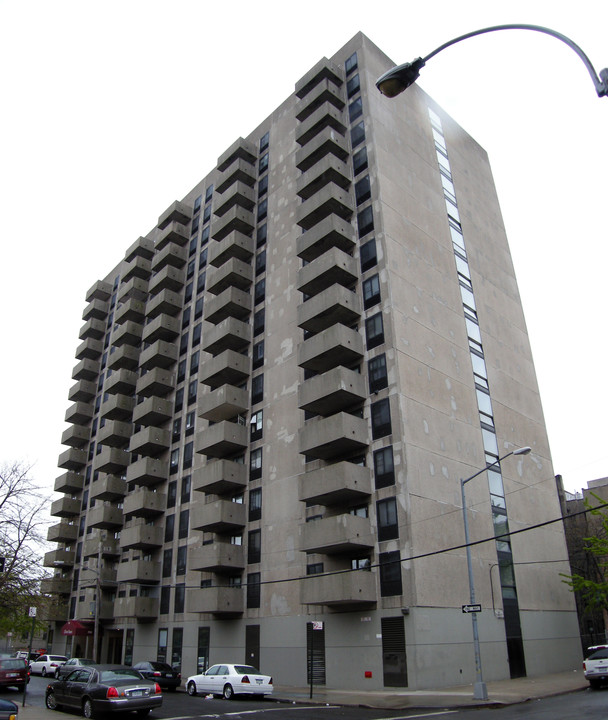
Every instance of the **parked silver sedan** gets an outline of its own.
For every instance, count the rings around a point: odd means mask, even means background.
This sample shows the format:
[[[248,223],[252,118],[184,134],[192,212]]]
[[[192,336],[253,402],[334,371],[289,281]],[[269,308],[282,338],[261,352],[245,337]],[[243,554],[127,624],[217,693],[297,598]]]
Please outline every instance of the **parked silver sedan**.
[[[273,681],[271,676],[261,674],[259,670],[250,665],[230,664],[217,664],[210,667],[205,673],[188,677],[186,687],[188,694],[192,696],[197,694],[222,696],[226,699],[232,699],[234,695],[245,694],[265,695],[273,693]]]

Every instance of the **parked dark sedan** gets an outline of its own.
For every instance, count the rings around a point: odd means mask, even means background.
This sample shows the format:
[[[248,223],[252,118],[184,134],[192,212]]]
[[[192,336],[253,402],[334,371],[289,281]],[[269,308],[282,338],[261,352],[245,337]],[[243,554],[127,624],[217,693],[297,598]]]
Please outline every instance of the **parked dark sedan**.
[[[11,701],[3,699],[0,699],[0,720],[17,720],[18,712],[18,708],[17,704]]]
[[[48,709],[59,710],[63,706],[81,710],[85,718],[105,717],[106,713],[136,711],[139,717],[145,717],[152,709],[162,706],[162,694],[159,684],[146,679],[137,671],[130,667],[111,665],[98,665],[78,667],[64,679],[51,682],[46,689],[45,703]]]
[[[55,679],[63,679],[78,667],[83,666],[94,666],[98,664],[95,661],[89,658],[70,658],[62,665],[56,668],[55,673]]]
[[[181,685],[181,674],[173,669],[169,664],[163,662],[153,661],[144,661],[133,665],[133,669],[139,671],[145,678],[156,681],[163,689],[167,689],[174,691]]]

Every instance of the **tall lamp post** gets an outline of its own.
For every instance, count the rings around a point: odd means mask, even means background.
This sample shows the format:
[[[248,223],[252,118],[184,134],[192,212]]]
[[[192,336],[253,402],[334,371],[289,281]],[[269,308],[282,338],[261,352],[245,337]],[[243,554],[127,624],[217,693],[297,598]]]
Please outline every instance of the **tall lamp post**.
[[[585,65],[594,83],[598,97],[608,96],[608,68],[601,70],[598,76],[593,66],[582,49],[566,36],[558,32],[541,26],[525,24],[509,24],[489,27],[467,33],[449,41],[434,50],[426,56],[417,58],[411,62],[394,67],[385,73],[375,82],[381,93],[390,98],[394,97],[402,92],[415,82],[419,75],[420,70],[424,67],[427,61],[443,50],[456,43],[475,36],[496,31],[513,29],[520,30],[530,30],[550,35],[560,40],[577,53]]]
[[[475,606],[476,602],[469,534],[469,530],[465,492],[465,485],[472,480],[512,455],[526,455],[531,452],[531,448],[526,446],[514,450],[508,453],[466,479],[461,479],[461,490],[463,518],[466,552],[470,598],[470,605]],[[480,647],[477,620],[477,613],[474,609],[471,613],[474,650],[475,656],[475,668],[474,699],[488,700],[486,684],[483,680]]]

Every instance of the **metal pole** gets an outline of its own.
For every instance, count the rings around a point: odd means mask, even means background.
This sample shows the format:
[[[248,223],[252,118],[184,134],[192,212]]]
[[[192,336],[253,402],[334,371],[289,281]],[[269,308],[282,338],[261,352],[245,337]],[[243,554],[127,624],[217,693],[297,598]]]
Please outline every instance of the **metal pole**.
[[[313,697],[313,676],[314,654],[314,635],[315,631],[313,622],[311,622],[310,627],[311,627],[310,658],[310,699],[314,698]]]
[[[28,651],[28,657],[26,661],[27,666],[29,669],[30,658],[32,650],[33,640],[35,629],[36,616],[34,613],[32,616],[32,623]],[[22,707],[25,707],[28,682],[25,682],[23,692]],[[31,615],[31,608],[30,613]]]
[[[101,543],[98,550],[96,577],[96,591],[94,621],[93,657],[94,661],[98,663],[98,622],[99,614],[100,592],[100,583],[101,561]]]
[[[473,695],[474,699],[487,700],[488,698],[487,688],[482,676],[482,669],[480,647],[477,622],[477,612],[471,613],[475,659],[475,678],[474,691]],[[462,505],[465,539],[470,597],[470,602],[472,606],[476,603],[471,555],[469,540],[469,530],[466,503],[465,494],[465,480],[461,479],[461,485]]]

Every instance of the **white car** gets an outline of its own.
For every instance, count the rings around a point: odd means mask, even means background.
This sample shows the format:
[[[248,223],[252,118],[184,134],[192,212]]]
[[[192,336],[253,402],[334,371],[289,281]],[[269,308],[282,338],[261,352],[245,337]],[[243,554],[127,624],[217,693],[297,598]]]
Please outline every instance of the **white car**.
[[[54,677],[57,669],[66,662],[68,658],[65,656],[44,654],[36,658],[36,660],[30,663],[30,672],[33,674],[40,674],[44,677],[49,675]]]
[[[264,695],[273,693],[273,682],[272,677],[261,674],[254,666],[235,664],[217,664],[210,667],[205,673],[188,677],[186,687],[188,694],[192,696],[197,694],[222,696],[226,699],[230,699],[236,694],[249,694]]]
[[[604,647],[595,651],[585,659],[583,666],[585,677],[589,681],[591,688],[596,688],[608,682],[608,648]]]

